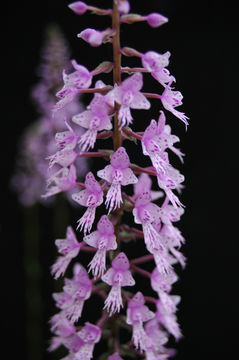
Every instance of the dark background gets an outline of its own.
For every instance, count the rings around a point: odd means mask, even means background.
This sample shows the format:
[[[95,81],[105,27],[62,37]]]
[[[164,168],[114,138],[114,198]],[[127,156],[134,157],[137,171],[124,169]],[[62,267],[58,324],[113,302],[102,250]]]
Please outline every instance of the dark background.
[[[145,1],[131,1],[132,12],[147,14],[154,11],[162,13],[170,19],[169,23],[158,29],[151,29],[144,23],[132,26],[122,25],[122,44],[134,47],[143,52],[154,50],[161,53],[171,51],[170,71],[177,79],[176,88],[184,94],[184,105],[178,109],[190,116],[190,125],[187,132],[180,120],[168,115],[174,133],[181,137],[181,150],[186,154],[185,162],[181,170],[186,178],[182,199],[187,208],[179,226],[187,241],[183,249],[188,259],[187,268],[183,272],[179,270],[180,280],[174,287],[174,293],[183,296],[178,315],[184,337],[176,346],[178,350],[177,359],[200,359],[233,358],[237,344],[238,322],[238,288],[238,252],[237,217],[238,167],[237,153],[238,147],[238,22],[236,9],[230,2],[204,1],[149,0]],[[30,99],[30,89],[38,80],[36,73],[46,25],[53,22],[58,24],[69,42],[73,58],[90,69],[111,56],[109,44],[94,50],[75,36],[86,27],[105,28],[104,18],[88,14],[79,18],[67,8],[67,1],[43,0],[39,2],[28,1],[10,2],[2,11],[3,16],[1,38],[3,65],[1,69],[2,86],[2,136],[1,167],[2,193],[1,197],[2,285],[2,297],[6,300],[2,309],[5,321],[1,321],[8,345],[9,359],[21,356],[29,360],[29,349],[36,345],[36,359],[54,359],[45,350],[50,336],[47,321],[55,311],[51,299],[51,293],[55,287],[49,273],[49,268],[54,259],[54,254],[52,222],[58,223],[59,217],[49,208],[43,207],[25,210],[18,204],[16,196],[9,186],[9,180],[14,170],[18,139],[24,128],[36,118],[36,111]],[[34,221],[40,220],[37,250],[31,242],[26,249],[24,221],[30,221],[34,233]],[[33,261],[36,257],[39,262],[26,281],[26,258],[32,255]],[[31,336],[29,341],[29,318],[36,304],[38,311],[32,318]],[[89,3],[109,7],[112,1],[95,1]],[[139,129],[143,130],[147,121],[141,114]],[[31,300],[30,284],[39,297]],[[152,118],[157,116],[158,108],[154,105],[151,110]],[[145,91],[157,91],[158,85],[153,81],[152,88]],[[77,217],[74,213],[70,223],[74,226]],[[65,237],[60,227],[58,237]]]

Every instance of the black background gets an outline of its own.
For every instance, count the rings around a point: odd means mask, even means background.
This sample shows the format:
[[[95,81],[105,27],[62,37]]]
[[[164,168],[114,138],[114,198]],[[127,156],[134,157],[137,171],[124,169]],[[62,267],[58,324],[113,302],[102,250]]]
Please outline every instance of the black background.
[[[204,1],[149,0],[145,1],[131,1],[132,12],[147,14],[154,11],[162,13],[170,19],[169,23],[158,29],[151,29],[144,23],[132,26],[122,25],[122,44],[134,47],[143,52],[154,50],[161,53],[171,51],[170,71],[177,79],[176,88],[184,94],[184,104],[179,110],[184,111],[190,118],[190,125],[186,134],[183,122],[169,115],[169,121],[174,133],[180,136],[182,152],[186,153],[185,164],[180,168],[186,178],[182,201],[187,207],[179,227],[187,241],[183,251],[188,258],[187,268],[180,275],[180,280],[173,289],[183,297],[178,314],[184,337],[176,346],[178,350],[177,359],[201,359],[232,358],[237,346],[238,320],[238,297],[237,293],[238,277],[238,223],[237,219],[238,163],[237,155],[238,151],[238,22],[236,9],[230,2]],[[9,358],[24,356],[26,360],[29,344],[26,335],[26,321],[29,309],[26,304],[26,284],[24,272],[24,226],[25,212],[18,203],[15,195],[9,187],[9,180],[14,169],[18,139],[24,128],[36,118],[36,111],[30,99],[30,89],[38,80],[36,74],[44,33],[45,26],[52,22],[58,23],[69,42],[73,58],[90,69],[111,56],[110,45],[92,49],[75,35],[86,27],[105,28],[105,19],[88,14],[79,18],[67,8],[67,1],[43,0],[39,2],[22,1],[8,4],[2,11],[3,16],[1,38],[2,58],[4,62],[1,69],[2,87],[2,133],[1,170],[2,187],[1,204],[2,280],[1,285],[2,297],[6,299],[2,311],[5,321],[1,321],[8,344]],[[49,337],[47,322],[54,310],[50,296],[54,286],[49,274],[49,268],[54,258],[53,241],[50,228],[53,215],[50,208],[40,207],[40,253],[41,274],[39,285],[41,297],[41,321],[43,341],[39,359],[54,359],[45,351]],[[151,89],[150,82],[146,82],[145,91],[160,91],[158,85],[154,81]],[[142,115],[136,126],[143,130],[148,120]],[[95,1],[90,4],[110,6],[111,1]],[[157,116],[158,108],[153,105],[151,111],[152,118]],[[77,218],[74,214],[71,222],[73,226]],[[136,153],[133,146],[132,155]]]

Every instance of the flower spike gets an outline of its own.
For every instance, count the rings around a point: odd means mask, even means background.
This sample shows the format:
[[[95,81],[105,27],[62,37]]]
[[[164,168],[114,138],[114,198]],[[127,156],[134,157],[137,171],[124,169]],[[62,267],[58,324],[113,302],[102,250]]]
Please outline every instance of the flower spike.
[[[53,351],[62,345],[69,351],[64,360],[93,360],[94,346],[100,341],[102,333],[104,338],[109,337],[109,348],[102,354],[94,354],[98,357],[110,360],[123,360],[122,356],[142,357],[148,360],[166,360],[175,354],[175,350],[165,347],[171,334],[178,340],[182,336],[176,313],[180,297],[172,294],[173,286],[178,279],[174,266],[179,263],[183,269],[187,261],[180,249],[185,241],[180,231],[175,225],[184,213],[184,206],[180,200],[184,177],[171,163],[171,157],[177,156],[182,164],[184,155],[178,147],[179,137],[173,134],[165,115],[167,110],[188,125],[188,116],[175,109],[182,104],[183,96],[180,91],[175,91],[173,85],[176,79],[168,70],[171,55],[170,51],[158,52],[151,50],[142,53],[132,47],[121,47],[121,24],[147,23],[155,29],[169,21],[166,17],[154,12],[144,15],[130,13],[130,0],[114,0],[112,9],[102,9],[77,0],[67,6],[79,16],[89,11],[93,14],[110,17],[112,24],[100,31],[87,26],[76,35],[95,48],[106,43],[113,48],[112,60],[102,59],[94,70],[90,71],[75,60],[71,61],[73,70],[63,67],[63,85],[55,87],[58,101],[53,107],[54,123],[58,118],[62,125],[56,128],[54,147],[50,146],[47,155],[50,161],[46,195],[42,197],[48,197],[62,191],[67,191],[73,201],[85,208],[76,224],[82,234],[80,243],[71,227],[67,227],[65,238],[54,241],[60,255],[50,269],[55,279],[65,274],[71,263],[73,271],[73,278],[65,278],[62,291],[52,294],[59,312],[51,318],[50,324],[53,335],[49,349]],[[99,160],[93,167],[96,171],[87,173],[84,182],[76,177],[80,176],[78,161],[91,158]],[[151,100],[154,104],[158,118],[143,117],[137,119],[139,130],[130,128],[136,110],[150,110]],[[124,324],[132,331],[131,340],[122,344],[119,329],[124,328]],[[123,56],[138,58],[142,65],[122,66]],[[158,94],[143,88],[148,86],[147,77],[163,88]],[[141,292],[140,277],[147,279],[154,295]],[[75,106],[81,93],[91,97],[85,108]],[[112,71],[112,81],[106,85],[100,78],[92,85],[94,77],[106,76]],[[133,146],[139,146],[140,153],[135,157],[150,164],[135,163]],[[97,316],[96,323],[81,321],[87,317]],[[113,145],[95,149],[104,140]],[[87,270],[77,261],[85,257]],[[87,303],[87,313],[83,314],[86,309],[85,302],[93,295],[93,299]],[[131,216],[136,225],[127,223]],[[97,209],[103,202],[107,211],[105,215],[104,207]],[[128,251],[129,242],[132,250],[130,257]],[[120,314],[125,306],[126,316]],[[96,310],[91,312],[92,303]],[[137,281],[137,291],[133,288]],[[143,267],[152,261],[149,267]],[[68,113],[68,108],[75,109]]]

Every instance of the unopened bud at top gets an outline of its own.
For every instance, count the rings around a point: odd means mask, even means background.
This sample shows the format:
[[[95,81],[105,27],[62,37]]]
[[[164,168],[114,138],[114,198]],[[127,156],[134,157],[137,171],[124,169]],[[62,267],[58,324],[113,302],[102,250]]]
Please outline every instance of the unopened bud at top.
[[[68,5],[69,8],[76,13],[76,14],[81,15],[85,13],[87,11],[88,7],[84,2],[80,1],[75,1],[77,2],[74,2]]]
[[[155,28],[160,26],[168,22],[168,18],[167,18],[162,15],[158,13],[152,13],[145,17],[145,19],[148,23],[150,26]]]
[[[125,14],[129,13],[130,9],[130,5],[128,1],[126,0],[121,0],[118,5],[118,10],[121,15],[125,15]]]

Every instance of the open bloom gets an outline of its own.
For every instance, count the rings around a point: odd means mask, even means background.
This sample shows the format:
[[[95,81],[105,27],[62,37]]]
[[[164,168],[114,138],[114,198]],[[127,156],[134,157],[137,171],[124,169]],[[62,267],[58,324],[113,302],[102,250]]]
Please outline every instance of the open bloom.
[[[157,307],[156,318],[159,324],[163,326],[171,334],[177,339],[181,338],[182,334],[178,323],[176,314],[175,314],[177,310],[177,305],[180,301],[180,296],[176,296],[164,294],[166,296],[161,296],[157,301],[156,305]]]
[[[68,130],[61,132],[57,132],[55,136],[55,138],[56,144],[59,149],[63,149],[72,150],[76,147],[78,141],[78,137],[75,133],[74,131],[69,124],[65,120],[66,127],[67,125]]]
[[[167,258],[168,263],[172,265],[178,262],[180,263],[183,268],[185,267],[186,263],[185,264],[186,259],[182,253],[178,250],[181,246],[181,243],[184,243],[184,239],[182,236],[180,230],[175,227],[164,224],[162,225],[161,219],[157,221],[152,223],[152,224],[156,231],[160,232],[160,238],[165,250],[165,258]],[[160,252],[154,254],[154,258],[157,265],[158,271],[161,272],[163,271],[161,267],[159,266],[161,262],[161,258],[159,257],[161,256]]]
[[[167,350],[164,346],[168,341],[168,334],[166,334],[166,332],[162,330],[156,318],[154,318],[146,323],[145,328],[145,332],[147,336],[147,337],[151,340],[146,343],[146,347],[145,351],[147,360],[162,360],[166,359],[171,356],[170,355],[167,351]]]
[[[101,328],[88,322],[86,322],[79,332],[77,331],[73,334],[65,339],[63,343],[65,347],[69,350],[69,355],[63,359],[72,360],[89,360],[93,359],[93,353],[96,342],[97,344],[100,340],[101,334]]]
[[[56,104],[53,109],[53,114],[58,111],[60,110],[67,105],[74,99],[78,92],[78,89],[83,88],[87,88],[91,85],[92,79],[92,75],[88,70],[87,68],[83,66],[78,64],[75,60],[72,60],[72,65],[75,70],[75,71],[69,74],[67,74],[63,69],[63,78],[64,84],[63,88],[56,93],[56,96],[60,99]]]
[[[87,207],[87,209],[83,216],[78,220],[78,227],[82,231],[83,229],[85,234],[91,230],[92,225],[94,221],[96,208],[97,207],[102,204],[103,200],[103,192],[100,184],[96,181],[94,176],[92,172],[90,172],[86,175],[85,182],[85,189],[79,192],[72,195],[72,199],[81,205]]]
[[[159,297],[164,292],[170,293],[168,292],[170,292],[172,288],[172,284],[176,282],[178,279],[178,277],[172,268],[168,273],[160,273],[157,268],[155,268],[152,273],[151,276],[151,285],[152,289],[158,293]]]
[[[167,164],[165,168],[165,173],[157,173],[157,181],[160,188],[165,191],[166,194],[169,199],[175,208],[182,207],[184,207],[183,206],[179,199],[172,191],[172,189],[174,189],[179,190],[181,184],[184,180],[184,176],[176,169],[170,164],[168,159],[168,155],[165,151],[164,155],[164,159]]]
[[[164,245],[162,237],[156,226],[153,224],[157,223],[161,224],[160,217],[160,207],[159,207],[151,202],[151,196],[149,191],[145,191],[140,194],[137,198],[135,202],[135,206],[133,210],[134,219],[135,223],[143,224],[142,225],[144,236],[145,243],[148,251],[154,256],[154,260],[160,272],[168,272],[171,268],[171,262],[166,246]]]
[[[52,332],[54,332],[54,335],[50,342],[50,345],[48,349],[49,351],[53,351],[57,349],[60,345],[64,345],[65,340],[71,338],[75,335],[76,330],[74,324],[73,324],[66,318],[61,314],[62,315],[57,314],[50,319],[51,329]]]
[[[147,250],[154,256],[154,260],[159,271],[164,273],[170,271],[171,267],[171,263],[170,258],[168,255],[167,249],[164,244],[161,234],[157,228],[154,224],[160,222],[160,207],[155,204],[151,203],[151,196],[149,191],[145,191],[140,194],[137,198],[135,202],[135,206],[133,210],[134,220],[136,224],[142,224],[143,231],[144,235],[144,239]]]
[[[109,106],[106,104],[104,96],[96,92],[93,99],[89,105],[87,110],[77,115],[73,116],[72,121],[84,128],[88,130],[79,138],[79,143],[81,151],[86,151],[91,148],[93,148],[95,143],[98,131],[107,130],[112,130],[112,125],[111,120],[109,116]],[[101,81],[96,81],[96,88],[101,88],[106,85]]]
[[[111,185],[107,193],[106,200],[106,207],[109,208],[109,213],[121,205],[122,199],[121,190],[121,186],[125,186],[130,184],[134,184],[138,181],[132,170],[129,168],[130,162],[128,155],[124,147],[121,147],[116,150],[112,156],[110,161],[110,165],[108,165],[103,169],[98,171],[97,175],[111,184]]]
[[[163,223],[171,227],[173,227],[173,222],[178,222],[183,214],[184,214],[184,209],[180,208],[176,208],[171,205],[167,203],[166,203],[161,207],[160,216],[160,217]]]
[[[68,225],[66,233],[66,238],[64,239],[58,239],[54,242],[57,247],[59,253],[63,255],[63,256],[58,257],[57,260],[51,269],[51,273],[56,275],[54,277],[56,280],[60,275],[64,275],[65,271],[72,259],[76,257],[78,254],[83,243],[79,243],[70,225],[69,227]]]
[[[134,220],[136,224],[142,224],[144,235],[145,243],[147,248],[149,252],[153,253],[158,250],[163,250],[159,233],[156,231],[152,225],[153,221],[159,220],[160,207],[159,207],[151,202],[151,196],[149,191],[145,191],[139,195],[135,203],[135,206],[133,210]]]
[[[65,284],[63,288],[63,292],[59,293],[54,293],[53,297],[56,302],[57,307],[58,307],[62,310],[62,314],[67,318],[73,323],[77,321],[81,315],[84,303],[91,295],[92,283],[89,277],[87,272],[80,264],[76,263],[73,269],[73,279],[69,279],[65,278],[64,281]]]
[[[143,86],[143,77],[141,73],[136,73],[124,80],[120,86],[115,85],[114,89],[109,92],[106,96],[107,102],[113,107],[115,102],[121,105],[119,111],[118,115],[119,123],[120,128],[127,126],[131,123],[133,119],[129,108],[136,109],[144,109],[146,110],[150,108],[150,103],[144,95],[140,91]]]
[[[163,244],[171,253],[174,257],[181,265],[184,268],[186,264],[186,259],[184,255],[177,249],[174,247],[180,248],[182,242],[183,243],[184,242],[184,238],[182,236],[180,230],[175,227],[164,224],[160,232]]]
[[[169,59],[171,55],[169,51],[163,54],[160,54],[154,51],[149,51],[144,54],[142,54],[141,58],[142,64],[146,70],[153,73],[161,71],[163,68],[168,66],[169,64]]]
[[[73,164],[69,167],[71,168],[64,167],[62,168],[54,174],[50,176],[50,177],[47,181],[47,190],[46,194],[42,195],[43,198],[46,198],[50,196],[54,195],[63,191],[67,191],[74,187],[76,183],[76,169],[74,165]]]
[[[75,355],[76,360],[89,360],[93,358],[93,352],[95,344],[99,342],[100,340],[101,334],[101,330],[99,327],[88,322],[86,322],[84,326],[77,334],[83,342],[82,346],[80,348]]]
[[[83,238],[84,242],[93,247],[97,248],[97,251],[89,265],[90,266],[89,271],[93,271],[92,272],[95,278],[103,275],[105,271],[106,257],[106,250],[115,250],[117,247],[116,237],[114,234],[114,227],[112,223],[105,214],[100,219],[97,225],[97,230],[88,235]]]
[[[165,149],[166,147],[161,145],[160,140],[158,137],[157,132],[157,124],[155,120],[151,120],[151,121],[150,125],[146,128],[144,134],[142,138],[142,144],[143,154],[149,156],[155,169],[158,174],[165,174],[167,165],[167,161],[165,161]]]
[[[110,311],[110,316],[116,312],[120,312],[120,309],[123,305],[121,294],[121,287],[126,286],[132,286],[136,284],[133,278],[129,269],[130,267],[129,261],[125,253],[121,252],[113,260],[110,268],[102,277],[102,281],[103,281],[112,287],[105,302],[105,307],[109,313]]]
[[[156,315],[159,322],[161,324],[171,333],[175,336],[176,340],[181,337],[181,332],[177,323],[175,312],[178,308],[176,306],[180,300],[180,296],[173,296],[169,294],[172,288],[172,284],[178,280],[176,273],[172,270],[166,274],[161,273],[155,268],[152,273],[151,278],[151,283],[152,289],[158,293],[159,299],[157,302],[157,313]]]
[[[166,68],[169,64],[169,62],[170,52],[168,51],[164,54],[159,54],[153,51],[149,51],[144,54],[142,54],[141,59],[143,67],[150,72],[153,77],[162,85],[165,87],[167,83],[171,82],[176,81],[175,79],[169,72]]]
[[[158,173],[165,173],[165,169],[167,166],[167,161],[164,160],[164,154],[165,150],[169,148],[172,151],[179,157],[181,161],[183,161],[182,157],[183,155],[180,150],[174,147],[174,143],[178,142],[179,138],[175,135],[172,135],[170,126],[165,124],[166,120],[164,113],[160,110],[160,115],[157,123],[155,120],[151,120],[150,125],[146,128],[143,136],[141,140],[142,142],[142,147],[144,155],[149,156],[151,160],[153,165]]]
[[[127,321],[126,319],[127,324],[129,324],[133,326],[133,340],[135,347],[140,349],[141,351],[146,349],[147,345],[148,339],[143,327],[143,323],[148,321],[154,318],[155,314],[151,311],[149,310],[147,306],[143,305],[145,304],[144,296],[141,292],[137,292],[135,296],[129,301],[127,311]]]
[[[160,216],[161,220],[164,225],[164,226],[161,231],[165,228],[164,235],[166,235],[174,239],[175,243],[179,248],[183,242],[184,244],[184,239],[177,228],[173,225],[173,222],[178,222],[183,214],[184,214],[184,209],[182,208],[176,208],[169,204],[164,204],[161,208]]]
[[[171,82],[170,82],[165,89],[161,96],[161,101],[165,109],[169,111],[174,115],[185,123],[185,124],[187,128],[188,123],[187,119],[189,118],[183,113],[175,109],[175,107],[182,105],[182,103],[183,95],[178,91],[173,91],[171,87]]]
[[[150,193],[151,197],[152,200],[156,200],[163,197],[164,195],[165,194],[161,191],[155,191],[151,190],[152,185],[152,181],[149,175],[145,173],[143,173],[138,177],[138,181],[135,185],[134,183],[134,194],[133,199],[135,199],[136,200],[139,195],[146,191]]]
[[[58,150],[55,154],[48,157],[46,158],[49,159],[49,168],[51,168],[56,164],[57,164],[63,167],[67,167],[71,165],[75,160],[77,156],[77,154],[74,150],[67,148],[64,149],[59,151]]]

